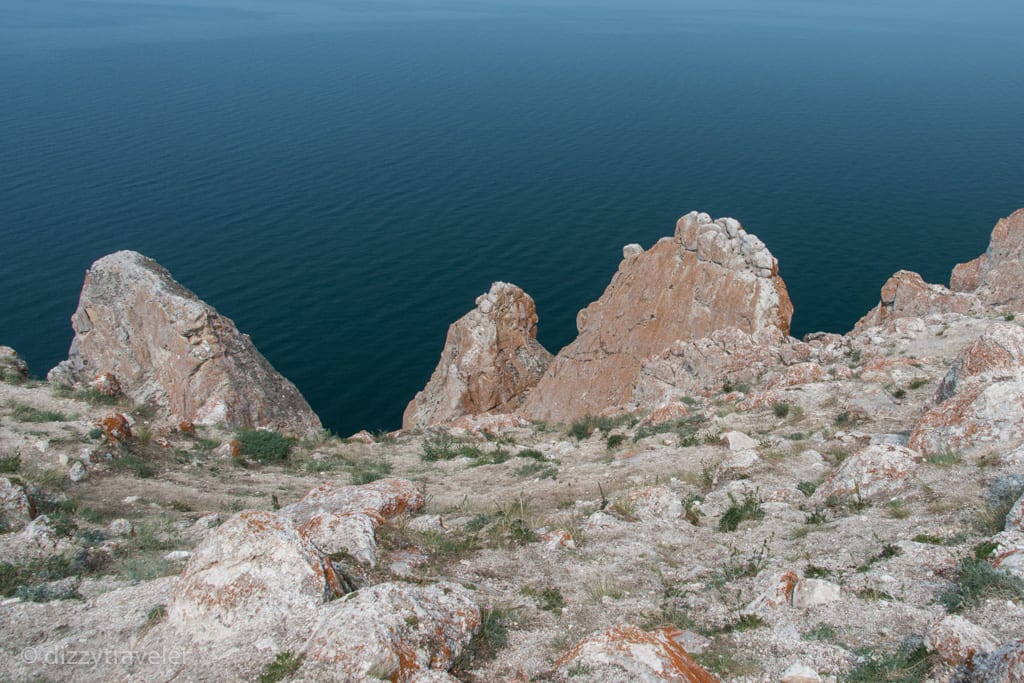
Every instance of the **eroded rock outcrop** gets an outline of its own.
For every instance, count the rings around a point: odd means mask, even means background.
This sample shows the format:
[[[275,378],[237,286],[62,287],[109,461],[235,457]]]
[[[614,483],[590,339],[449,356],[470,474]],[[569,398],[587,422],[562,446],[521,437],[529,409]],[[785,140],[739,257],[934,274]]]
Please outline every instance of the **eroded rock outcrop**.
[[[1000,323],[994,325],[960,353],[941,383],[935,398],[936,404],[920,418],[909,440],[909,446],[928,456],[947,450],[974,453],[997,447],[1008,450],[1024,441],[1024,329],[1012,324]]]
[[[68,359],[49,372],[48,379],[55,383],[85,385],[108,373],[131,400],[155,408],[172,423],[188,421],[200,424],[223,422],[232,427],[268,428],[298,436],[312,436],[322,427],[319,420],[294,385],[274,370],[246,335],[241,334],[232,322],[173,279],[158,263],[134,251],[120,251],[97,260],[87,272],[77,311],[71,317],[75,333]]]
[[[27,365],[18,355],[15,350],[10,347],[0,345],[0,381],[15,384],[20,384],[28,379],[29,373]]]
[[[823,504],[831,497],[847,498],[876,499],[894,495],[907,487],[913,474],[921,460],[920,454],[908,448],[893,444],[875,444],[865,448],[845,460],[816,490],[813,497],[814,502]]]
[[[728,217],[714,221],[706,214],[692,212],[678,220],[674,237],[665,237],[646,252],[632,245],[624,250],[624,260],[602,296],[577,315],[578,337],[558,354],[541,380],[528,396],[521,411],[530,418],[566,421],[591,413],[620,409],[628,404],[643,364],[650,355],[662,353],[677,341],[707,337],[717,330],[733,327],[750,334],[771,327],[787,333],[793,309],[774,257],[756,236],[746,233],[737,221]]]
[[[944,313],[977,314],[982,312],[983,306],[980,300],[971,294],[953,291],[941,285],[928,283],[916,272],[901,270],[892,275],[881,289],[880,303],[859,320],[854,329],[856,331],[876,326],[881,326],[894,319],[908,317],[922,317],[933,314]]]
[[[718,683],[719,679],[701,667],[673,637],[682,632],[673,628],[658,629],[649,632],[630,624],[623,624],[588,636],[555,662],[556,671],[570,680],[627,681],[650,683]]]
[[[491,412],[508,412],[517,408],[524,391],[534,386],[545,372],[551,360],[551,355],[536,339],[538,317],[533,299],[515,285],[496,281],[487,292],[476,299],[476,308],[450,326],[440,361],[427,384],[408,405],[403,416],[403,430],[447,422],[462,416]]]
[[[1024,209],[1020,209],[1006,218],[1000,219],[993,230],[987,251],[974,260],[955,266],[951,275],[949,288],[936,284],[926,283],[918,273],[904,270],[898,271],[883,285],[879,305],[870,311],[855,325],[854,332],[881,325],[895,318],[924,316],[941,313],[956,313],[968,315],[982,315],[988,308],[995,307],[1019,310],[1024,306]]]
[[[954,266],[949,287],[956,292],[972,292],[984,303],[991,306],[1007,306],[1017,310],[1024,304],[1024,209],[1019,209],[1008,217],[999,220],[993,230],[986,252],[972,261]]]

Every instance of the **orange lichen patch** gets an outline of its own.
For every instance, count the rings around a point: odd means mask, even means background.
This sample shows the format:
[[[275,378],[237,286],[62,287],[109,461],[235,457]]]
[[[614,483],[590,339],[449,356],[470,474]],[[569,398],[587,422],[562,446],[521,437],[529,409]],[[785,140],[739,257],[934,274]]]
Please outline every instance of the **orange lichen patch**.
[[[101,395],[111,397],[118,397],[123,394],[122,387],[114,375],[108,372],[104,372],[96,376],[93,380],[89,382],[89,386]]]
[[[690,416],[690,410],[682,403],[677,401],[660,406],[655,409],[645,418],[638,425],[643,426],[659,425],[668,422],[684,418]]]
[[[239,459],[241,458],[241,443],[237,440],[233,440],[229,442],[230,449],[232,458]]]
[[[108,443],[113,444],[117,444],[121,443],[132,435],[130,424],[126,416],[120,413],[113,413],[95,423],[102,431]]]
[[[179,423],[178,428],[179,432],[190,435],[196,435],[196,429],[194,423],[186,420]]]
[[[766,389],[779,389],[828,380],[828,374],[820,364],[813,362],[804,362],[787,367],[782,374],[772,379],[767,385]]]
[[[630,624],[623,624],[589,636],[555,662],[555,668],[569,667],[576,663],[609,665],[631,672],[650,671],[669,683],[720,683],[720,679],[703,669],[672,637],[677,635],[678,628],[660,629],[649,632]]]

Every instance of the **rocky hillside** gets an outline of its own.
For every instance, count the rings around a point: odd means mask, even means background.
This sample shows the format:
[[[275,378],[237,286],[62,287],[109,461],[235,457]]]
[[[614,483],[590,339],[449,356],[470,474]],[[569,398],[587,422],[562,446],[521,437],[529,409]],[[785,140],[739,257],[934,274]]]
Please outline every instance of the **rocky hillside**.
[[[33,380],[13,349],[0,348],[0,679],[72,681],[786,681],[1024,681],[1024,377],[1023,210],[998,223],[986,254],[955,269],[948,289],[903,270],[883,285],[880,303],[849,333],[788,337],[790,306],[772,254],[735,221],[691,214],[650,251],[631,245],[604,296],[579,315],[579,338],[552,358],[535,340],[537,317],[531,298],[513,285],[498,283],[451,330],[438,370],[407,410],[405,431],[340,438],[318,430],[317,417],[235,328],[149,260],[123,251],[93,265],[77,312],[71,357],[44,382]]]

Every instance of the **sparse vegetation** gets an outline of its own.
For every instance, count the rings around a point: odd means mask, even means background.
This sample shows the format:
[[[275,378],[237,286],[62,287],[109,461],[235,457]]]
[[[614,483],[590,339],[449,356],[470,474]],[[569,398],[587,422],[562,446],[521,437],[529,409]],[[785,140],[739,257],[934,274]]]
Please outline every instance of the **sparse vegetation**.
[[[946,467],[963,463],[963,458],[960,452],[950,449],[945,449],[926,458],[929,464]]]
[[[7,406],[11,409],[11,417],[15,420],[22,422],[35,423],[62,422],[69,421],[70,417],[59,411],[45,410],[39,409],[29,405],[10,401]]]
[[[959,562],[954,586],[943,592],[939,598],[940,603],[951,613],[959,612],[966,608],[974,607],[980,604],[982,598],[1003,598],[1017,600],[1024,598],[1024,580],[1006,571],[992,567],[987,560],[974,557],[966,557]]]
[[[737,501],[733,495],[729,492],[730,506],[719,520],[718,527],[719,531],[735,531],[743,521],[752,520],[758,520],[764,518],[763,502],[758,491],[746,491],[742,501]]]
[[[817,487],[815,483],[808,481],[802,481],[797,484],[797,489],[807,497],[810,497],[816,491]]]
[[[932,667],[930,659],[924,645],[919,642],[906,643],[892,653],[871,648],[858,651],[861,661],[843,679],[845,683],[919,683],[924,681]]]
[[[110,464],[113,469],[134,474],[137,478],[152,478],[156,473],[155,468],[151,465],[134,454],[127,454],[123,454],[113,459]]]
[[[21,461],[20,456],[16,455],[12,456],[8,456],[0,457],[0,473],[7,474],[16,474],[20,471],[21,465]]]
[[[277,683],[284,680],[295,673],[301,668],[304,657],[300,655],[296,655],[289,651],[279,653],[274,660],[267,664],[259,678],[259,683]]]
[[[287,460],[292,450],[295,440],[273,431],[249,429],[240,429],[234,437],[238,444],[238,450],[241,455],[250,457],[263,464]]]
[[[773,404],[772,409],[775,416],[779,418],[786,418],[790,413],[791,408],[789,404],[782,402],[778,402]]]
[[[392,473],[392,467],[389,462],[383,459],[362,459],[349,462],[351,481],[352,484],[359,485],[369,483],[386,477]]]

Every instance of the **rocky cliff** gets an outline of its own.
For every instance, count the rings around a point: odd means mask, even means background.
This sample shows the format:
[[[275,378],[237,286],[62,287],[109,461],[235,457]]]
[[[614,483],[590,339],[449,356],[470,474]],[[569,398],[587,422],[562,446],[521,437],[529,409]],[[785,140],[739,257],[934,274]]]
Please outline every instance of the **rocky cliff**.
[[[646,252],[636,245],[626,246],[620,267],[602,296],[577,316],[578,337],[559,353],[522,407],[522,413],[532,419],[570,421],[583,415],[624,408],[628,404],[644,361],[651,355],[661,353],[678,341],[706,337],[716,330],[733,327],[748,334],[771,327],[787,333],[793,310],[784,282],[779,278],[777,261],[757,237],[746,232],[735,219],[723,218],[714,221],[706,214],[691,212],[678,221],[674,236],[663,238]]]
[[[550,363],[551,355],[536,339],[538,317],[533,299],[516,286],[502,282],[494,282],[488,292],[476,298],[476,307],[450,326],[441,358],[427,385],[408,405],[403,416],[403,430],[450,421],[464,415],[475,415],[491,411],[510,412],[517,408],[524,393],[536,384]]]
[[[238,331],[234,324],[173,279],[161,265],[137,252],[121,251],[99,259],[88,270],[72,325],[75,333],[67,359],[49,372],[48,379],[55,383],[85,385],[99,380],[106,392],[123,391],[133,402],[154,408],[171,423],[185,421],[201,424],[223,423],[232,427],[267,428],[298,436],[313,436],[322,424],[293,384],[275,371],[247,337]]]

